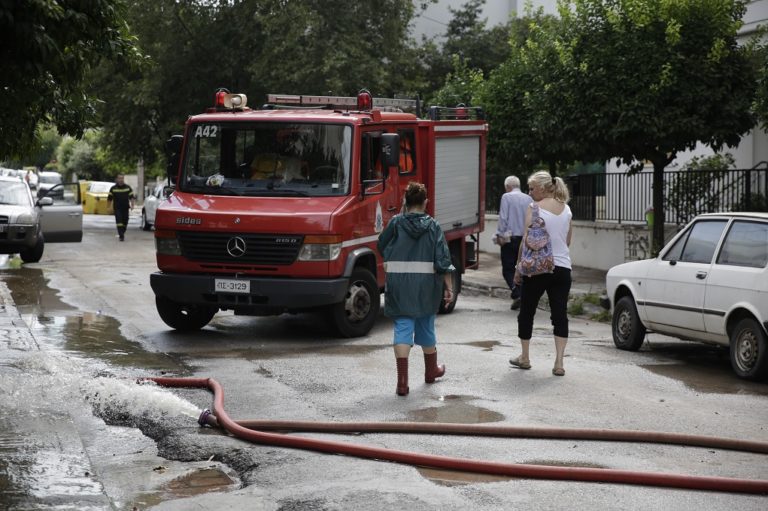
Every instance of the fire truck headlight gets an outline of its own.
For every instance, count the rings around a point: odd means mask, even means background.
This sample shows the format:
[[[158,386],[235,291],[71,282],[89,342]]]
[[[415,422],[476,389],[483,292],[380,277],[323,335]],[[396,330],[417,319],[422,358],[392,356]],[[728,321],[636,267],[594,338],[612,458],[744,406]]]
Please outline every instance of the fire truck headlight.
[[[164,255],[181,255],[181,250],[175,232],[171,231],[158,231],[155,232],[155,239],[156,253]]]
[[[306,236],[298,257],[299,261],[332,261],[338,258],[341,252],[341,236]]]

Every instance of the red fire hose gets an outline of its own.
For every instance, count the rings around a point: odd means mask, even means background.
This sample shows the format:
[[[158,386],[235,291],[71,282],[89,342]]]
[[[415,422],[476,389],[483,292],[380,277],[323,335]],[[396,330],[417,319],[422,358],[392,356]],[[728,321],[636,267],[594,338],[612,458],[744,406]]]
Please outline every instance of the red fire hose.
[[[502,463],[424,454],[334,441],[290,436],[256,430],[267,429],[286,431],[361,432],[433,433],[536,438],[548,438],[666,443],[736,450],[764,454],[768,453],[768,443],[723,438],[652,432],[592,429],[532,428],[431,423],[339,423],[272,421],[235,421],[228,416],[223,405],[223,388],[216,380],[209,378],[146,378],[162,386],[188,388],[207,388],[214,393],[213,417],[204,412],[201,421],[220,426],[234,436],[255,443],[353,456],[442,469],[524,478],[616,483],[728,492],[768,494],[768,480],[754,480],[722,477],[696,476],[623,470]]]

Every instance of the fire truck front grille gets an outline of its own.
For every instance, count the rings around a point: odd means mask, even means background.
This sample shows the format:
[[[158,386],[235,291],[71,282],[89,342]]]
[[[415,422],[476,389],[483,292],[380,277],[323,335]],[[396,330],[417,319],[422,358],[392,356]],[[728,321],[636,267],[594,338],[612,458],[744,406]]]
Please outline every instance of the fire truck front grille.
[[[210,263],[239,264],[250,265],[289,265],[295,261],[303,241],[303,237],[296,235],[266,234],[244,234],[201,232],[178,232],[182,255],[191,260]]]

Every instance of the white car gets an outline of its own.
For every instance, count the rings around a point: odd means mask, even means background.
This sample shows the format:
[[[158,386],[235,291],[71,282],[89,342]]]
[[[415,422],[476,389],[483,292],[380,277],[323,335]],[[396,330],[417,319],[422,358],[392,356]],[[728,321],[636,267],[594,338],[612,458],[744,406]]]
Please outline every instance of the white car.
[[[610,269],[606,278],[607,291],[612,309],[612,330],[614,343],[619,349],[636,350],[640,348],[648,331],[690,340],[729,347],[732,369],[742,378],[760,380],[768,378],[768,213],[721,213],[700,215],[689,224],[662,250],[657,258],[621,264]]]
[[[154,189],[153,192],[146,197],[142,208],[141,223],[141,228],[146,231],[151,230],[155,222],[156,211],[159,205],[167,200],[167,197],[165,193],[166,185],[162,184],[158,184]]]
[[[74,201],[74,192],[59,189],[73,189],[76,185],[58,185],[50,190],[55,193],[49,196],[34,200],[27,183],[16,177],[0,177],[0,254],[18,254],[25,263],[37,262],[42,258],[45,242],[80,242],[82,238],[82,209]],[[56,199],[60,194],[63,199]]]

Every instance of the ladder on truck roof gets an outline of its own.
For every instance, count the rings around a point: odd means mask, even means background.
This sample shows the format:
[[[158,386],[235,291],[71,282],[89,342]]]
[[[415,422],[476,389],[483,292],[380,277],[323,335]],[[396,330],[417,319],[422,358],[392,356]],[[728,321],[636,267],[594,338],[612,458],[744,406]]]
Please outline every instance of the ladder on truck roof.
[[[265,109],[270,109],[290,107],[319,108],[325,108],[354,109],[358,108],[358,97],[331,96],[301,95],[272,94],[268,94]],[[420,113],[420,100],[414,99],[372,98],[374,108],[382,109],[384,110],[389,109],[405,111],[415,111],[418,117]]]

